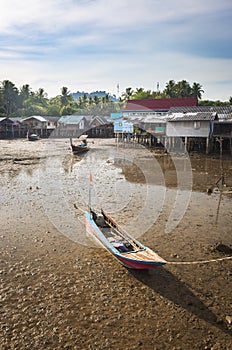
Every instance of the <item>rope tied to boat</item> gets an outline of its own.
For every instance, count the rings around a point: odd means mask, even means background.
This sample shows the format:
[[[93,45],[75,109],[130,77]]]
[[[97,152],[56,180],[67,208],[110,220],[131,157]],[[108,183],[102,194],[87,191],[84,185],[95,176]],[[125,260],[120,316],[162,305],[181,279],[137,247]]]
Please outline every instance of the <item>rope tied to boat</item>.
[[[221,261],[228,260],[232,259],[232,256],[228,256],[230,257],[226,257],[213,259],[198,261],[175,261],[177,262],[173,261],[166,261],[166,264],[173,265],[191,265],[202,264],[206,264],[208,263]]]

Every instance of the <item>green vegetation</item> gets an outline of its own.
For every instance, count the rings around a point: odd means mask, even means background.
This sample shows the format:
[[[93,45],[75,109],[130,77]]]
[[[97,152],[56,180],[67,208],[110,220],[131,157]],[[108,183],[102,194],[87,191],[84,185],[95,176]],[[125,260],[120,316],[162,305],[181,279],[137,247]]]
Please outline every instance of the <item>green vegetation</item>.
[[[109,93],[102,97],[96,96],[88,96],[86,93],[75,101],[72,95],[65,86],[61,88],[61,94],[49,99],[43,88],[41,88],[37,91],[33,91],[27,83],[18,89],[10,80],[5,80],[0,83],[0,117],[25,117],[33,115],[50,116],[58,116],[75,114],[90,115],[107,115],[120,109],[127,100],[153,98],[158,99],[163,98],[196,97],[200,100],[204,92],[201,85],[195,82],[191,85],[185,80],[177,82],[170,80],[166,85],[163,91],[158,91],[145,90],[141,87],[134,90],[130,87],[126,88],[125,92],[123,92],[118,102],[113,102],[110,98]],[[232,96],[228,102],[214,101],[207,100],[199,101],[199,105],[227,105],[232,104]]]
[[[177,82],[173,81],[175,80],[170,80],[166,85],[164,91],[158,91],[144,90],[144,88],[138,88],[134,91],[131,87],[126,88],[125,92],[123,92],[120,98],[120,101],[123,102],[127,100],[135,100],[152,98],[156,99],[167,98],[174,98],[193,97],[197,97],[199,105],[228,105],[232,104],[232,97],[230,97],[229,101],[224,102],[217,100],[218,101],[201,100],[204,91],[199,83],[195,82],[191,85],[185,80]]]
[[[75,114],[92,115],[110,115],[110,113],[118,110],[118,104],[111,101],[108,94],[102,97],[94,96],[94,98],[84,95],[75,102],[71,93],[69,92],[67,87],[61,87],[61,94],[49,99],[43,88],[41,88],[37,91],[33,92],[28,84],[24,85],[19,89],[9,80],[5,80],[0,83],[0,117],[25,117],[35,115],[46,116],[58,116]]]
[[[126,100],[140,99],[153,98],[169,98],[192,97],[196,97],[200,100],[204,91],[203,92],[202,87],[199,83],[194,82],[192,86],[185,80],[176,83],[174,80],[170,80],[166,85],[164,90],[162,91],[157,91],[145,90],[142,88],[138,88],[134,91],[133,92],[132,88],[127,88],[125,92],[123,93],[121,98],[123,101]]]

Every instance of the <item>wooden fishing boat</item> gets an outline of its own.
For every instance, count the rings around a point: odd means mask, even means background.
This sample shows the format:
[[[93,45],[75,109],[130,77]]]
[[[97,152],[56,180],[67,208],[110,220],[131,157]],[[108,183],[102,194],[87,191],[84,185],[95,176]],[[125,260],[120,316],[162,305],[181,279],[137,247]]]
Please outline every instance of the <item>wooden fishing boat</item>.
[[[80,144],[76,145],[75,146],[72,142],[72,138],[70,138],[70,143],[72,151],[72,153],[75,155],[77,155],[87,152],[89,149],[88,145],[87,147],[87,135],[83,135],[86,136],[84,139],[84,137],[80,138],[79,137]]]
[[[36,134],[32,134],[28,135],[28,140],[31,141],[36,141],[40,139],[40,137]]]
[[[147,269],[154,268],[166,264],[165,260],[152,250],[144,245],[134,238],[125,230],[120,227],[105,211],[101,210],[101,213],[97,213],[96,211],[91,210],[85,213],[85,219],[87,232],[103,247],[110,253],[122,264],[127,268],[138,269]]]

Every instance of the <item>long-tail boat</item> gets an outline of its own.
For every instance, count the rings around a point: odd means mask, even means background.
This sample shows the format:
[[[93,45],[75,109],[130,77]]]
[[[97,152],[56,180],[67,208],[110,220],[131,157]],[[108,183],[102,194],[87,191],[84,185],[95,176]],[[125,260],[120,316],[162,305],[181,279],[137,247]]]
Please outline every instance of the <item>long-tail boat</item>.
[[[72,151],[72,152],[74,155],[78,155],[86,152],[90,149],[89,148],[87,145],[87,137],[89,136],[85,135],[81,135],[85,137],[80,137],[79,139],[80,143],[77,145],[73,144],[72,139],[71,137],[70,139],[70,143]]]
[[[90,211],[85,213],[85,219],[87,232],[93,237],[97,240],[97,242],[116,258],[121,264],[128,268],[137,269],[148,269],[163,265],[168,263],[156,253],[152,250],[144,245],[136,239],[131,236],[126,230],[122,228],[103,210],[99,213],[90,209]]]

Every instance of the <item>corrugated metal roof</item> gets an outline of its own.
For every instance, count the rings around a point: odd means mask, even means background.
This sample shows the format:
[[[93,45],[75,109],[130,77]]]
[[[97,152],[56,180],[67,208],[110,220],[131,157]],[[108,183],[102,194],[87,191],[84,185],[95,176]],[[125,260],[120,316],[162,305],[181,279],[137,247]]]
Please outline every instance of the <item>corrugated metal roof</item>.
[[[217,116],[217,113],[213,112],[200,112],[196,113],[172,113],[172,114],[168,116],[167,121],[173,122],[178,121],[208,121],[215,120]]]
[[[41,122],[46,122],[46,119],[44,117],[40,116],[30,116],[26,118],[24,118],[23,117],[22,122],[27,121],[25,120],[35,119]]]
[[[60,118],[61,117],[55,116],[45,116],[44,118],[48,121],[58,121]]]
[[[109,124],[108,120],[103,116],[94,116],[96,117],[92,117],[92,119],[90,123],[91,124],[97,121],[99,124],[100,125],[104,125]],[[112,119],[110,122],[112,123]]]
[[[58,121],[59,123],[68,124],[79,124],[79,123],[84,117],[85,116],[69,115],[67,116],[62,116]]]
[[[69,115],[67,116],[63,116],[59,118],[58,122],[61,124],[79,124],[81,120],[85,119],[85,120],[87,124],[91,124],[93,121],[97,119],[99,124],[102,125],[112,123],[112,121],[110,117],[103,116],[99,116],[87,115],[86,116],[80,115]]]
[[[130,100],[126,102],[126,106],[122,111],[122,112],[127,111],[147,111],[151,110],[156,111],[168,111],[171,107],[178,106],[197,106],[197,98],[191,98],[175,98],[153,99],[148,99],[134,100]]]
[[[166,121],[166,116],[149,115],[148,115],[144,117],[141,117],[141,121],[145,122],[146,123],[165,123]]]
[[[219,115],[220,114],[228,115],[232,113],[232,106],[192,106],[186,107],[188,106],[185,106],[181,107],[171,107],[169,110],[168,114],[177,113],[187,113],[194,112],[192,113],[199,112],[215,112]]]

